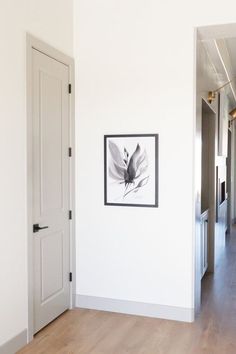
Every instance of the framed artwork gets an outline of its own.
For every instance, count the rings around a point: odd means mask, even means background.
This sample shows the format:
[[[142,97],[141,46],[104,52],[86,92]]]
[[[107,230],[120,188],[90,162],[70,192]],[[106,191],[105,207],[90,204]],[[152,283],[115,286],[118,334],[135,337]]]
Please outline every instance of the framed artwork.
[[[124,206],[149,207],[158,207],[158,134],[134,134],[130,135],[104,135],[104,201],[105,205]]]

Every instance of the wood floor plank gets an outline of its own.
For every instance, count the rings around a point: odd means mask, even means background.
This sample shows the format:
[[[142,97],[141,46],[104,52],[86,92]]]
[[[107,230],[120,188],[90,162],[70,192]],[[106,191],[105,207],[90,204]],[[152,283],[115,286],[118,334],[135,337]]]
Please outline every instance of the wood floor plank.
[[[143,317],[81,309],[76,309],[65,313],[36,335],[33,341],[17,354],[236,354],[236,228],[233,228],[232,234],[227,237],[226,247],[218,264],[214,275],[207,273],[202,282],[202,309],[201,313],[194,323],[186,323]]]

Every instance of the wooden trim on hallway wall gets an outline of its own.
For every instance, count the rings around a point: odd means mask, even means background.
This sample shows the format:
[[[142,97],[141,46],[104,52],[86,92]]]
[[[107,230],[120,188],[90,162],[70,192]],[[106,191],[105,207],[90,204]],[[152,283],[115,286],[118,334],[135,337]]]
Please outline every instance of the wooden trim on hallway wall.
[[[91,296],[76,294],[76,307],[81,308],[112,312],[150,317],[171,320],[187,322],[194,322],[194,308],[187,308],[155,304],[124,300],[107,298]]]
[[[70,159],[70,210],[72,211],[72,215],[75,215],[75,132],[75,82],[74,78],[75,74],[74,63],[74,59],[59,51],[28,33],[26,33],[26,54],[27,76],[27,208],[28,242],[28,342],[32,340],[34,331],[33,316],[33,251],[32,228],[33,223],[32,212],[32,193],[33,189],[32,182],[32,49],[35,49],[52,58],[68,66],[69,70],[69,80],[72,86],[72,91],[70,95],[69,111],[70,119],[70,146],[72,149],[72,156]],[[75,247],[75,218],[72,218],[70,226],[70,270],[73,274],[73,280],[70,284],[70,310],[75,306],[76,280]]]
[[[23,347],[27,344],[27,329],[26,329],[20,333],[6,342],[0,346],[0,354],[14,354]]]

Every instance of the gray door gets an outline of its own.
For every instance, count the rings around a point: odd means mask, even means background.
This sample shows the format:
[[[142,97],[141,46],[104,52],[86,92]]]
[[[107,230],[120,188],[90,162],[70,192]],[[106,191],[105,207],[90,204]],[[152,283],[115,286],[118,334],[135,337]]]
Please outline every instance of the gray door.
[[[70,189],[69,180],[69,160],[68,156],[69,138],[69,95],[68,91],[69,73],[69,67],[33,49],[33,177],[33,220],[35,229],[33,234],[34,244],[34,329],[35,333],[69,308],[69,268],[70,263],[69,244],[69,193]]]

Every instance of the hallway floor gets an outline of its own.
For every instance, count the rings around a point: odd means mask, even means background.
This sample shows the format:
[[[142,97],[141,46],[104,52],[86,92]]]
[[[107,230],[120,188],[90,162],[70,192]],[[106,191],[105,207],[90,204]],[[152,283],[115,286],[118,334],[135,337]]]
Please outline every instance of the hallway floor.
[[[193,324],[186,323],[104,312],[89,310],[77,309],[67,312],[36,335],[34,340],[17,354],[147,354],[236,354],[236,226],[231,236],[227,236],[226,247],[222,254],[214,275],[205,275],[203,282],[202,313]]]

